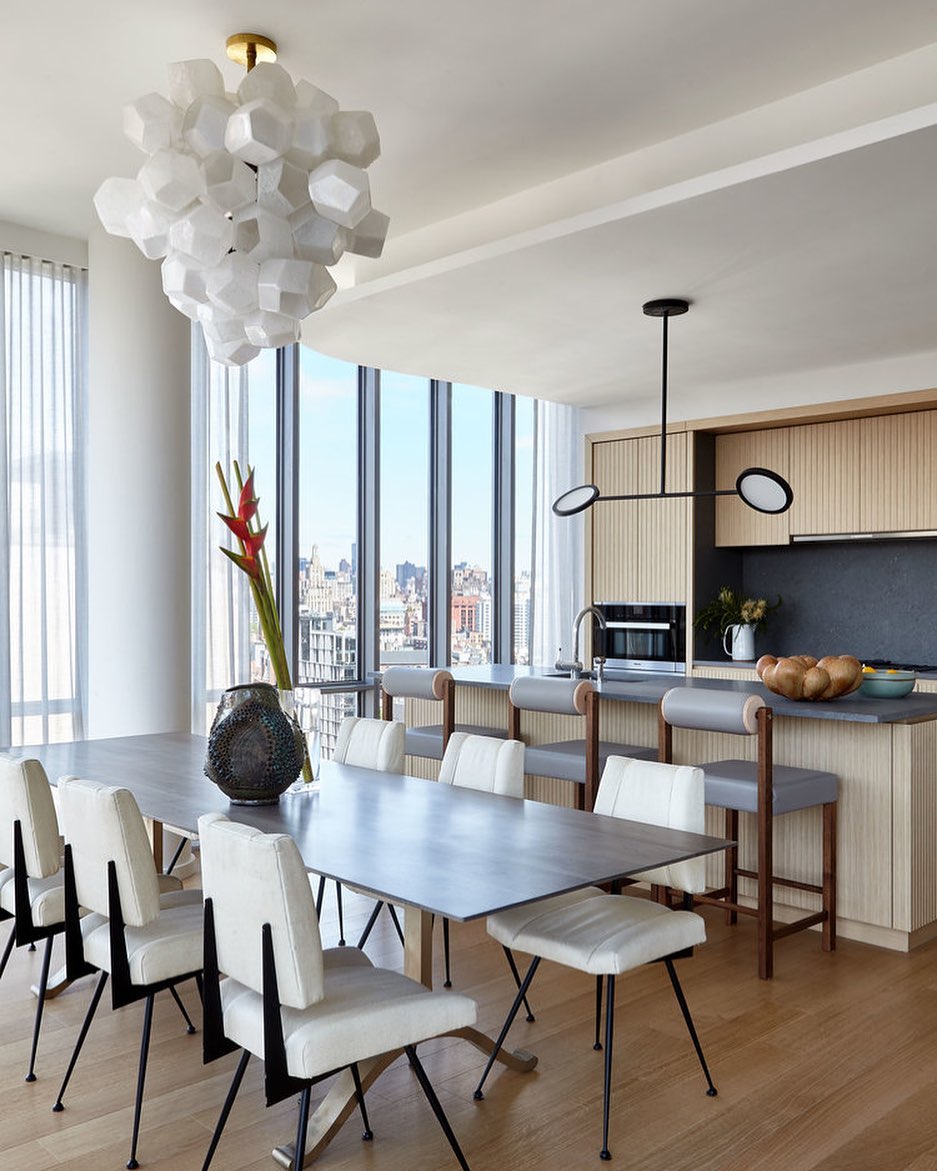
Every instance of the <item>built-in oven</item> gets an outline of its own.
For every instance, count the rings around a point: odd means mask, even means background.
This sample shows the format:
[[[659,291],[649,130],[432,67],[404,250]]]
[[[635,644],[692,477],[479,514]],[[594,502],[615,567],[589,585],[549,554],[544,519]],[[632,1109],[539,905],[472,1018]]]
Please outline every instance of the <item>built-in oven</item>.
[[[677,674],[686,672],[686,606],[677,604],[658,603],[601,602],[596,604],[605,621],[605,630],[594,618],[593,645],[606,659],[606,670],[652,671]]]

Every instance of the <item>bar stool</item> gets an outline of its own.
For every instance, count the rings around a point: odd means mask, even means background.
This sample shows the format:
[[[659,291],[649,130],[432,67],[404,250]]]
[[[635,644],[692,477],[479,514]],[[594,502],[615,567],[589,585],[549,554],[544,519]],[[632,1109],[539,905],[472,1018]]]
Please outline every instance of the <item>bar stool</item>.
[[[739,867],[737,846],[726,851],[724,888],[694,897],[696,902],[724,906],[729,924],[737,922],[738,912],[757,917],[759,978],[768,979],[773,976],[774,940],[821,923],[823,951],[834,951],[836,939],[836,805],[838,794],[838,776],[818,769],[776,765],[773,760],[772,710],[758,694],[692,687],[671,689],[661,698],[659,717],[659,758],[663,763],[672,761],[672,727],[757,737],[757,761],[734,759],[701,763],[705,776],[705,804],[725,809],[725,837],[738,841],[738,812],[754,813],[757,827],[756,870]],[[773,863],[773,823],[775,816],[815,806],[822,806],[822,884],[812,884],[774,875]],[[785,924],[775,924],[773,916],[773,885],[821,894],[821,910]],[[740,876],[757,880],[757,906],[741,905],[738,900],[738,880]]]
[[[407,728],[405,746],[406,755],[438,760],[442,760],[450,736],[455,730],[469,734],[506,738],[502,729],[472,725],[455,725],[455,684],[451,672],[442,668],[433,669],[400,667],[395,666],[384,669],[381,685],[381,715],[386,721],[393,718],[393,702],[394,698],[432,700],[440,701],[442,705],[441,723]]]
[[[525,774],[564,780],[577,784],[577,808],[593,810],[600,775],[609,756],[613,755],[646,760],[654,760],[654,748],[599,741],[598,695],[590,681],[548,677],[519,677],[512,682],[509,694],[508,738],[521,740],[521,711],[540,712],[583,717],[583,738],[525,746]]]

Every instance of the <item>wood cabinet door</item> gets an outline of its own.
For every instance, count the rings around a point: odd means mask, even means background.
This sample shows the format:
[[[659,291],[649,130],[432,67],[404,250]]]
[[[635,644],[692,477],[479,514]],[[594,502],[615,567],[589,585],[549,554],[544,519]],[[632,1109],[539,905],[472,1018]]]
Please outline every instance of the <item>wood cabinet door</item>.
[[[861,420],[844,420],[793,427],[789,429],[790,443],[789,461],[791,484],[795,486],[793,503],[789,513],[789,531],[795,535],[826,535],[860,532],[862,525],[860,505],[861,467],[860,444]]]
[[[725,433],[716,436],[716,489],[734,489],[738,474],[747,467],[762,467],[775,471],[790,482],[789,455],[789,435],[791,428],[777,428],[754,431]],[[716,499],[716,546],[746,546],[787,544],[790,539],[789,512],[777,515],[762,514],[751,509],[736,496],[725,496]],[[795,501],[798,493],[797,485],[792,483]]]
[[[937,529],[937,411],[922,411],[872,417],[861,419],[861,530],[867,532],[884,532]]]
[[[642,501],[598,502],[591,511],[592,537],[592,594],[595,601],[685,602],[689,540],[687,500],[659,498]],[[650,436],[596,443],[592,447],[593,481],[603,494],[656,493],[660,487],[659,437]],[[667,436],[667,491],[686,491],[688,482],[688,446],[686,432]]]

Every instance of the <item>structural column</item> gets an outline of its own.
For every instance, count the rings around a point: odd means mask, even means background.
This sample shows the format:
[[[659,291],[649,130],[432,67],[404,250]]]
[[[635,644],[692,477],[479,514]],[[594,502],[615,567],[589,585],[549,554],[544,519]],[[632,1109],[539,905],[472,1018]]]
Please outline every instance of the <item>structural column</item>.
[[[98,226],[89,236],[89,376],[86,460],[88,547],[88,708],[86,728],[89,738],[189,730],[190,718],[190,326],[162,295],[159,264],[145,259],[129,240],[111,238]]]

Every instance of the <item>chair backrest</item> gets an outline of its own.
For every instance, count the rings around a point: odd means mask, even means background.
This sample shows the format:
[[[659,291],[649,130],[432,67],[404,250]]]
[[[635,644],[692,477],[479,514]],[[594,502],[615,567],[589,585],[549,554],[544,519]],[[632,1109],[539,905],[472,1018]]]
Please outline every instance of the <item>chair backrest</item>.
[[[572,715],[585,715],[594,690],[591,681],[543,677],[520,677],[513,680],[509,693],[510,703],[515,709]]]
[[[37,759],[18,760],[8,756],[0,756],[0,864],[13,867],[13,824],[20,821],[27,876],[34,878],[50,877],[58,871],[60,863],[59,827],[51,790],[44,768]]]
[[[522,742],[460,732],[455,732],[450,738],[441,763],[438,782],[514,797],[524,797],[524,746]]]
[[[145,824],[135,799],[129,790],[75,777],[63,777],[58,784],[61,817],[66,840],[70,848],[79,905],[104,915],[109,915],[108,880],[108,863],[113,861],[116,869],[122,914],[126,925],[134,927],[144,926],[158,918],[160,911],[158,876]]]
[[[284,834],[270,834],[229,820],[222,814],[206,814],[199,819],[200,855],[204,896],[211,899],[219,969],[238,982],[262,994],[262,928],[268,923],[271,928],[279,998],[282,1004],[300,1010],[323,999],[324,992],[323,959],[315,902],[300,852],[292,838]]]
[[[405,728],[401,723],[361,717],[346,717],[340,726],[333,758],[336,762],[388,772],[402,773],[404,764]]]
[[[597,813],[695,833],[705,833],[704,773],[701,768],[685,765],[680,766],[611,755],[603,771],[594,808]],[[692,893],[705,891],[705,858],[695,858],[633,876],[644,881]]]

